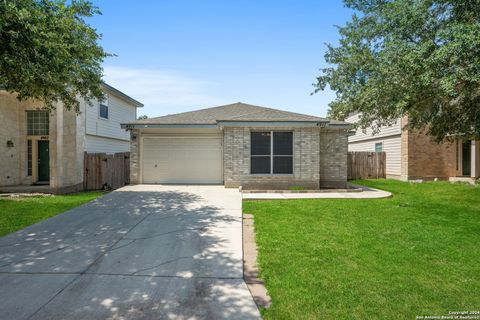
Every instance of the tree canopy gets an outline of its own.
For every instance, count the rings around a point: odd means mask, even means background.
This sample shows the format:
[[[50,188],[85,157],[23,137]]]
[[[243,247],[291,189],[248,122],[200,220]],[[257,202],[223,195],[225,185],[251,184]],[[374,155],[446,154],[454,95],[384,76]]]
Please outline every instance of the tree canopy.
[[[331,104],[329,112],[332,117],[342,119],[354,112],[362,112],[359,128],[372,127],[376,129],[382,125],[388,125],[398,118],[407,115],[409,128],[424,130],[438,141],[456,137],[480,138],[480,0],[344,0],[345,5],[356,12],[345,26],[339,27],[340,39],[338,46],[329,45],[324,58],[332,67],[324,68],[316,83],[316,92],[328,86],[338,94]]]
[[[53,109],[56,102],[62,102],[66,109],[74,108],[78,112],[77,96],[81,97],[88,101],[95,99],[103,100],[104,96],[101,89],[102,77],[102,69],[101,64],[104,58],[110,55],[104,51],[98,43],[101,37],[95,30],[86,23],[85,18],[101,13],[90,1],[76,0],[69,1],[57,0],[1,0],[0,5],[0,85],[10,92],[18,94],[18,99],[23,100],[32,98],[44,102],[46,108]]]

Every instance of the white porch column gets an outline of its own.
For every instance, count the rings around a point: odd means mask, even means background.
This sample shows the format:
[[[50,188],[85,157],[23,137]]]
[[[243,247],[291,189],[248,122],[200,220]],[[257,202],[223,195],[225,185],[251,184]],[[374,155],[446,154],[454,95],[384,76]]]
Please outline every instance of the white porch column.
[[[476,140],[472,140],[471,143],[471,176],[472,178],[476,178],[478,175],[478,170],[477,157],[478,159],[477,150],[477,142]]]

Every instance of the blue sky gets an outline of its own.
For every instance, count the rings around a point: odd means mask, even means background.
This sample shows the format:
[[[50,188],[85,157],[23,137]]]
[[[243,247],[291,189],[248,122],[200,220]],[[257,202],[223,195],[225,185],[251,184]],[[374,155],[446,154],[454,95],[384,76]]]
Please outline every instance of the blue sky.
[[[308,114],[324,116],[328,109],[328,103],[335,98],[332,91],[321,92],[311,96],[312,84],[319,73],[318,69],[326,65],[323,56],[326,49],[325,42],[337,44],[338,33],[334,25],[343,25],[351,17],[352,11],[343,7],[341,0],[309,1],[280,0],[194,1],[138,1],[117,0],[113,1],[94,1],[104,14],[87,20],[103,35],[102,44],[106,51],[118,55],[104,61],[105,81],[144,103],[146,107],[138,113],[152,117],[241,101],[248,103]]]

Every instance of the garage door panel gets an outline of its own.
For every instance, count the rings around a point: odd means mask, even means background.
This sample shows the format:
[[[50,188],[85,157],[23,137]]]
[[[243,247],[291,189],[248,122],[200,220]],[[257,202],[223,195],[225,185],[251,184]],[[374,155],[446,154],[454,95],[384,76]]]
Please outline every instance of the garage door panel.
[[[223,183],[222,144],[221,136],[208,138],[145,138],[143,141],[143,183],[182,183],[219,184]]]

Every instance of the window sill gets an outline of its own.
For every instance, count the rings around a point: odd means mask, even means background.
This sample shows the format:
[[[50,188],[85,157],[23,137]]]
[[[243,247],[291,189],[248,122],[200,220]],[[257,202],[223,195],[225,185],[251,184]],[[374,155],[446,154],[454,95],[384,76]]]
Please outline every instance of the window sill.
[[[278,176],[283,177],[287,176],[288,177],[293,177],[294,175],[293,173],[289,174],[267,174],[259,173],[261,174],[250,173],[251,176],[266,177],[274,177]]]

